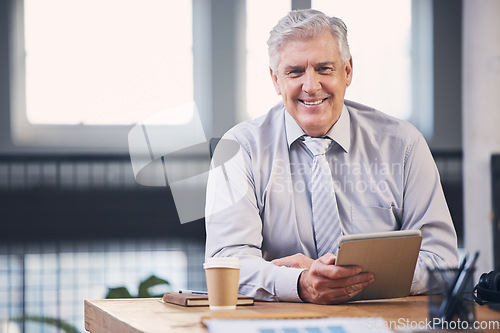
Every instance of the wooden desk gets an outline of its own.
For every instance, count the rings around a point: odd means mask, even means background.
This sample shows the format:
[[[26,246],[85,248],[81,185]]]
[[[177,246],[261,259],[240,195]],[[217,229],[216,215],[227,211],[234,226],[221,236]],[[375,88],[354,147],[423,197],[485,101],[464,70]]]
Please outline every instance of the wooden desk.
[[[169,304],[163,304],[157,299],[120,299],[118,300],[101,300],[85,301],[85,329],[92,333],[111,332],[138,333],[171,332],[207,332],[206,328],[201,324],[201,318],[220,311],[211,311],[206,307],[185,307]],[[397,322],[401,317],[415,322],[424,321],[427,317],[427,296],[414,296],[410,297],[393,299],[355,302],[349,304],[335,305],[320,305],[300,303],[290,303],[256,302],[254,306],[242,306],[233,311],[243,314],[294,313],[318,313],[333,317],[382,317],[386,320]],[[486,307],[476,306],[476,316],[478,321],[500,321],[500,313]]]

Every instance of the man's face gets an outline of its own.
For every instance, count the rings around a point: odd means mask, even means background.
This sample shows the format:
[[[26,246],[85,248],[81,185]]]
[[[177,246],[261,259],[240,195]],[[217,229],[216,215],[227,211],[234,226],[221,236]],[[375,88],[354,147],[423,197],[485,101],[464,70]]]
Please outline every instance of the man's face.
[[[294,118],[302,129],[309,135],[315,137],[325,135],[339,118],[343,107],[345,91],[351,82],[352,76],[352,58],[344,65],[336,40],[330,32],[326,31],[318,36],[308,40],[292,40],[283,45],[280,50],[279,64],[276,72],[271,69],[271,74],[275,88],[278,94],[282,96],[287,112]]]

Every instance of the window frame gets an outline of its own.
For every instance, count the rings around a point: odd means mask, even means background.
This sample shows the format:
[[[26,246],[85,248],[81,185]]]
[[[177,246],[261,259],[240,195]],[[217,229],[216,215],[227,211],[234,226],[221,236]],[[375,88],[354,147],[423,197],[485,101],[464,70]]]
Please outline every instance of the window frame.
[[[11,139],[14,146],[26,149],[34,149],[46,151],[77,152],[99,152],[128,153],[128,133],[136,124],[118,125],[64,124],[33,124],[28,120],[26,106],[26,74],[25,51],[24,10],[24,0],[10,0],[9,26],[10,30],[10,41],[9,45],[10,67],[9,79],[10,89],[10,127]],[[193,77],[193,94],[196,94],[195,83],[195,77]],[[193,54],[193,68],[196,68],[195,58]],[[194,7],[199,0],[193,0]],[[193,26],[193,44],[195,43],[194,32]],[[194,19],[195,8],[193,8],[192,15]],[[195,25],[195,19],[192,24]],[[197,49],[193,46],[193,50]]]

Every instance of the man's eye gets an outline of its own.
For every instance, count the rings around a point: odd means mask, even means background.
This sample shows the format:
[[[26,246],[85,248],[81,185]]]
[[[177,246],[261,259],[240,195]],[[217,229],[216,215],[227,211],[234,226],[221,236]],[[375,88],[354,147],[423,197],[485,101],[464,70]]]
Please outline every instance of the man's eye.
[[[293,77],[297,77],[301,75],[304,72],[300,70],[292,70],[288,72],[287,71],[287,76]]]
[[[321,67],[318,69],[318,73],[319,72],[323,74],[327,74],[332,72],[333,70],[333,68],[331,67]]]

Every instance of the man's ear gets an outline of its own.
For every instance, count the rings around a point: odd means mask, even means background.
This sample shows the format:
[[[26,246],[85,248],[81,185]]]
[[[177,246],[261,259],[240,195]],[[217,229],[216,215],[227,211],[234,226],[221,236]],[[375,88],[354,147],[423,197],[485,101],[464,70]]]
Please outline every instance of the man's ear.
[[[352,56],[346,64],[345,64],[346,82],[346,86],[348,86],[351,84],[352,80],[353,71],[353,67]]]
[[[270,73],[276,93],[279,95],[281,95],[281,94],[278,82],[278,78],[277,73],[275,73],[270,67],[269,69]]]

